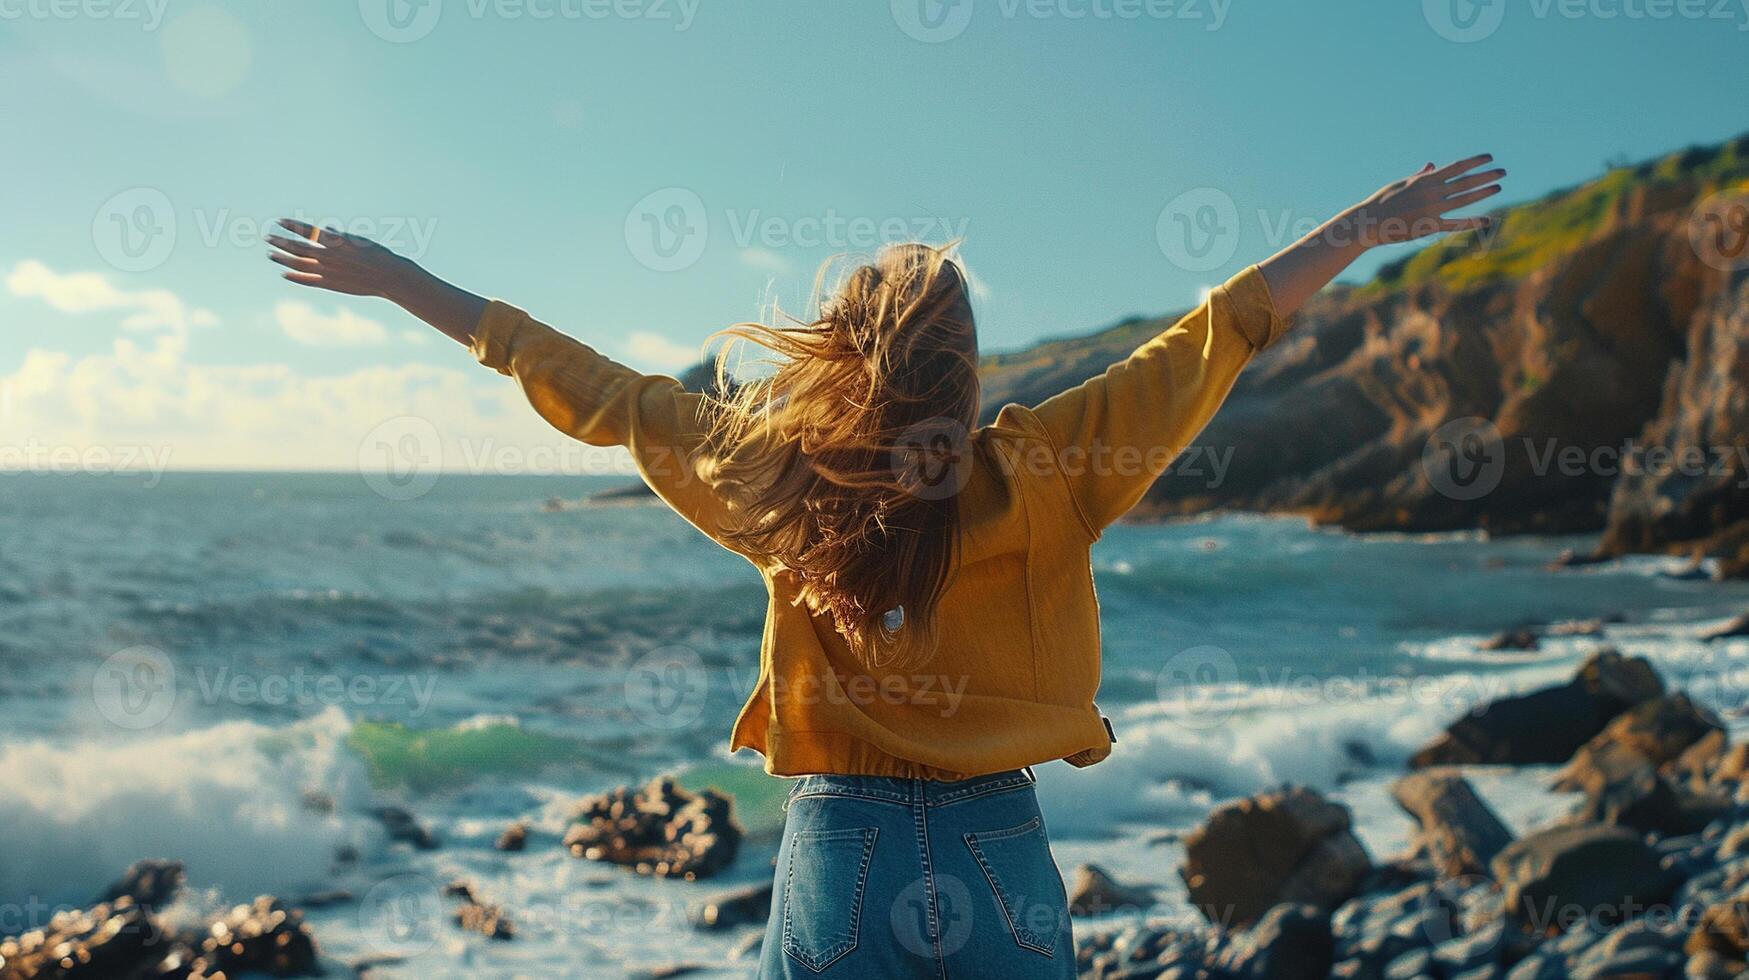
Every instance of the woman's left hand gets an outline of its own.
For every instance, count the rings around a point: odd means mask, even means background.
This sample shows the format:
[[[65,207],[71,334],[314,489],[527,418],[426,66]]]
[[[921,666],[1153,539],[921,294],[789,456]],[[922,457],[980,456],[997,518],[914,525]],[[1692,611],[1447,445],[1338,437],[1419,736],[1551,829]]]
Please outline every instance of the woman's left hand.
[[[414,263],[367,239],[330,229],[321,229],[301,221],[282,219],[277,224],[296,237],[272,234],[265,240],[276,249],[268,254],[272,261],[287,268],[282,277],[293,283],[350,295],[388,297],[418,269]]]

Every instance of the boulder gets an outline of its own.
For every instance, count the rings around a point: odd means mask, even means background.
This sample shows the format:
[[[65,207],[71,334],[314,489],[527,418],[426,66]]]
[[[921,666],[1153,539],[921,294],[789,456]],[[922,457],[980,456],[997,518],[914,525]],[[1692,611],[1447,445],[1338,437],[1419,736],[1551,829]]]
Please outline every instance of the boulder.
[[[495,848],[500,851],[511,852],[518,852],[525,849],[527,841],[527,823],[518,821],[507,828],[495,842]]]
[[[189,938],[196,954],[189,980],[259,974],[281,977],[317,975],[321,972],[316,943],[299,910],[289,908],[272,896],[260,896],[252,903],[233,907],[229,912],[210,922],[201,936]]]
[[[773,898],[774,884],[768,881],[712,897],[705,902],[694,918],[696,927],[706,930],[723,930],[743,925],[762,924],[768,919]]]
[[[407,843],[420,850],[432,850],[439,846],[436,837],[425,827],[406,809],[393,805],[377,807],[370,814],[381,823],[390,840]]]
[[[1616,718],[1581,750],[1580,755],[1606,743],[1619,744],[1643,756],[1655,766],[1662,767],[1677,760],[1685,751],[1713,732],[1723,734],[1723,725],[1711,711],[1695,703],[1683,692],[1643,702]]]
[[[694,795],[678,786],[671,777],[660,777],[641,789],[623,787],[583,801],[562,843],[574,856],[619,865],[646,875],[693,880],[712,876],[732,863],[744,834],[733,818],[731,799],[708,788]]]
[[[1497,634],[1481,644],[1478,649],[1487,652],[1513,651],[1528,652],[1539,650],[1542,638],[1536,629],[1528,627],[1522,627]]]
[[[34,980],[39,977],[60,980],[108,980],[129,975],[164,958],[170,951],[170,942],[148,911],[124,897],[115,904],[99,903],[88,909],[64,910],[53,915],[45,927],[25,932],[19,936],[0,940],[0,978],[7,980]]]
[[[1661,866],[1658,856],[1637,832],[1616,825],[1556,825],[1532,833],[1508,845],[1493,860],[1494,877],[1503,886],[1507,915],[1533,932],[1567,931],[1587,923],[1611,923],[1668,897],[1675,884]]]
[[[1150,908],[1155,902],[1154,890],[1146,886],[1121,884],[1098,865],[1084,864],[1077,868],[1073,887],[1070,889],[1069,904],[1071,914],[1077,916],[1099,915],[1119,910],[1138,910]]]
[[[454,914],[454,921],[461,929],[479,933],[496,940],[509,940],[515,937],[515,928],[500,906],[470,900],[463,903]]]
[[[149,859],[135,863],[117,880],[95,898],[93,904],[114,903],[126,896],[133,904],[153,912],[171,903],[180,891],[186,879],[183,863],[177,861]]]
[[[1351,829],[1350,810],[1305,787],[1287,787],[1223,805],[1212,812],[1204,824],[1185,837],[1185,861],[1180,870],[1192,903],[1212,922],[1237,927],[1253,922],[1278,903],[1307,904],[1331,910],[1353,895],[1371,870],[1371,860]]]
[[[1215,961],[1221,975],[1250,980],[1322,980],[1330,974],[1335,954],[1329,910],[1306,904],[1281,904],[1269,909],[1255,925],[1231,941]]]
[[[1644,657],[1625,658],[1615,650],[1602,650],[1588,658],[1569,683],[1525,694],[1503,698],[1482,706],[1452,722],[1444,734],[1412,756],[1408,765],[1416,769],[1439,765],[1490,764],[1554,764],[1564,762],[1622,712],[1663,694],[1663,683]]]
[[[1726,900],[1708,906],[1685,943],[1684,949],[1691,954],[1713,952],[1734,966],[1733,975],[1749,968],[1744,962],[1749,959],[1749,885],[1740,888]]]
[[[1705,632],[1698,638],[1705,642],[1715,642],[1721,640],[1749,636],[1749,614],[1743,614],[1715,628]]]
[[[316,944],[300,913],[268,895],[235,907],[186,931],[175,931],[148,906],[137,902],[130,890],[164,904],[181,884],[181,866],[174,862],[150,861],[137,863],[110,890],[118,897],[86,908],[57,911],[45,926],[0,941],[0,980],[115,980],[211,980],[242,976],[310,976],[321,972]]]
[[[1425,852],[1441,874],[1450,877],[1484,874],[1495,855],[1512,840],[1512,835],[1485,802],[1476,795],[1467,780],[1454,771],[1436,768],[1409,774],[1398,781],[1393,788],[1394,800],[1420,824],[1415,846]]]
[[[1563,776],[1560,786],[1584,792],[1585,800],[1575,815],[1580,821],[1622,825],[1646,833],[1674,836],[1696,833],[1733,808],[1729,798],[1709,790],[1696,790],[1667,778],[1644,756],[1619,742],[1603,742],[1595,748],[1588,747]]]

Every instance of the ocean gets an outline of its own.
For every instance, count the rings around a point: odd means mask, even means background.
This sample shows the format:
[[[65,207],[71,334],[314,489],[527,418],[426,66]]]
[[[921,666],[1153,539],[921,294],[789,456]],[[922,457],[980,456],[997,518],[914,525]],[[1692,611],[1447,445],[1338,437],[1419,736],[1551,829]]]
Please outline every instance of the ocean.
[[[188,866],[183,915],[269,893],[304,906],[322,952],[337,964],[376,962],[373,977],[609,976],[681,962],[709,967],[698,976],[749,976],[748,930],[694,930],[688,917],[704,897],[769,876],[784,785],[725,748],[731,722],[755,677],[764,596],[754,571],[653,503],[581,504],[625,478],[447,476],[415,500],[386,499],[356,474],[165,474],[5,476],[0,537],[0,935],[30,927],[58,905],[83,904],[138,858],[176,858]],[[1643,558],[1555,572],[1546,563],[1586,539],[1341,534],[1283,517],[1227,516],[1168,525],[1114,527],[1093,550],[1106,639],[1101,702],[1120,739],[1110,760],[1081,771],[1058,762],[1038,767],[1040,801],[1064,872],[1087,860],[1160,889],[1159,917],[1186,916],[1175,839],[1220,802],[1288,781],[1311,784],[1348,802],[1375,857],[1401,847],[1410,829],[1387,796],[1405,758],[1458,714],[1492,697],[1561,680],[1601,644],[1653,658],[1671,684],[1688,687],[1739,727],[1749,669],[1749,641],[1700,642],[1701,631],[1749,608],[1749,584],[1696,580],[1675,560]],[[558,842],[578,797],[662,774],[732,792],[749,839],[729,873],[709,882],[656,881],[572,857]],[[1525,826],[1569,805],[1542,789],[1544,772],[1478,773],[1477,787],[1512,825]],[[506,910],[518,933],[506,943],[455,928],[442,887],[459,876]],[[1485,637],[1518,625],[1602,619],[1601,634],[1549,636],[1536,651],[1479,651]],[[442,846],[422,851],[388,840],[372,808],[403,806],[435,833]],[[525,852],[498,852],[492,842],[515,820],[531,828]],[[687,664],[684,687],[651,697],[672,664]]]

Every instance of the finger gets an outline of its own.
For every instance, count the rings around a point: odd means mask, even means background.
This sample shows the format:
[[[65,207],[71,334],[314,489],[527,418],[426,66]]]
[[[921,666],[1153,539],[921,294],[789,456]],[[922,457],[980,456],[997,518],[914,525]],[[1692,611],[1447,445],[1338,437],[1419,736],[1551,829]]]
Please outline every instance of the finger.
[[[324,283],[323,278],[317,274],[293,271],[282,274],[282,278],[288,281],[299,285],[313,287],[322,287]]]
[[[281,227],[302,238],[312,241],[316,241],[320,233],[313,225],[296,219],[282,218],[275,222]]]
[[[277,252],[271,252],[267,254],[271,261],[289,268],[312,273],[319,267],[315,259]]]
[[[1466,175],[1446,184],[1444,189],[1448,197],[1484,185],[1494,183],[1507,175],[1503,167],[1491,170]]]
[[[269,234],[266,238],[267,243],[280,250],[294,255],[312,258],[320,258],[323,251],[321,247],[301,239],[293,239],[282,236]]]
[[[1442,212],[1447,212],[1457,210],[1479,201],[1493,196],[1501,191],[1500,185],[1497,184],[1452,197],[1444,201],[1441,208]]]
[[[1484,230],[1492,226],[1494,220],[1490,215],[1481,217],[1456,219],[1445,219],[1440,222],[1439,232],[1455,232],[1478,231]]]
[[[1494,158],[1491,154],[1480,154],[1451,164],[1435,172],[1435,178],[1442,180],[1449,180],[1477,167],[1492,162]]]

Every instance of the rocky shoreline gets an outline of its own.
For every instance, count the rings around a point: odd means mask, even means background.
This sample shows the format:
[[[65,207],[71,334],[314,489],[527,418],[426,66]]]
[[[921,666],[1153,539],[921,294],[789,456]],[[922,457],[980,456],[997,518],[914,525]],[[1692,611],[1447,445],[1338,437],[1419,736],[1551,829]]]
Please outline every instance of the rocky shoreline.
[[[1210,980],[1317,977],[1464,980],[1635,977],[1727,978],[1749,972],[1749,744],[1730,745],[1723,722],[1681,692],[1669,692],[1649,662],[1604,650],[1591,656],[1568,683],[1492,702],[1462,717],[1413,757],[1392,795],[1418,828],[1410,852],[1375,861],[1352,832],[1348,808],[1304,787],[1286,787],[1221,806],[1188,838],[1182,876],[1206,927],[1172,929],[1139,924],[1085,937],[1078,952],[1082,976],[1102,980]],[[1463,776],[1462,765],[1528,765],[1561,763],[1552,788],[1578,794],[1573,814],[1515,838]]]
[[[1198,925],[1186,925],[1183,905],[1160,905],[1161,888],[1082,864],[1069,877],[1080,975],[1101,980],[1226,980],[1312,977],[1470,980],[1575,977],[1731,977],[1749,972],[1749,744],[1731,744],[1725,722],[1683,690],[1671,690],[1650,661],[1604,647],[1591,653],[1567,681],[1479,704],[1410,756],[1390,795],[1414,829],[1406,853],[1375,857],[1360,840],[1349,808],[1309,787],[1286,785],[1221,805],[1183,839],[1181,878]],[[178,901],[186,875],[177,861],[141,860],[84,907],[57,910],[40,927],[0,941],[0,980],[119,978],[133,980],[369,973],[402,961],[395,955],[368,955],[343,964],[324,956],[300,909],[364,903],[345,890],[287,901],[271,896],[195,915]],[[729,796],[707,788],[694,793],[663,777],[578,800],[563,833],[532,836],[525,820],[507,822],[492,848],[509,854],[554,845],[577,859],[614,866],[639,877],[705,882],[731,869],[747,837]],[[724,937],[725,957],[698,961],[689,948],[652,976],[753,968],[772,899],[771,883],[762,879],[687,900],[689,929]],[[1488,767],[1551,766],[1550,789],[1573,795],[1571,814],[1515,835],[1466,778]],[[468,880],[457,879],[415,926],[510,943],[518,939],[516,902],[489,900]],[[383,805],[363,811],[404,854],[443,849],[447,843],[406,809]],[[1578,625],[1508,630],[1497,648],[1527,651],[1543,635],[1600,635]],[[1749,624],[1735,621],[1699,637],[1709,643],[1743,635]],[[305,808],[331,814],[334,800],[311,792]]]

